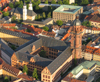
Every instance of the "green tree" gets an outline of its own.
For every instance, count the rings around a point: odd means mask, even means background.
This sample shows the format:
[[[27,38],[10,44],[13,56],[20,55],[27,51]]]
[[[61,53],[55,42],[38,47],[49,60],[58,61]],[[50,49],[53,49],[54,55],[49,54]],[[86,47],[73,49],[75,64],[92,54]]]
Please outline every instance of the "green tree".
[[[45,12],[43,12],[42,15],[43,18],[46,18]]]
[[[11,21],[16,21],[16,16],[12,16]]]
[[[41,2],[41,0],[38,0],[37,3],[40,4]]]
[[[63,4],[61,0],[59,0],[58,3],[59,4]]]
[[[23,8],[23,2],[21,0],[19,7],[18,5],[19,8]]]
[[[49,18],[51,18],[51,12],[49,12],[47,16]]]
[[[41,17],[40,13],[39,15],[38,13],[38,19],[42,18]]]
[[[14,6],[15,8],[19,6],[21,4],[19,2],[15,2]]]
[[[9,7],[11,8],[15,8],[14,7],[13,3],[9,3]]]
[[[51,2],[51,4],[56,4],[56,2],[57,1],[53,0]]]
[[[56,21],[57,25],[61,26],[63,23],[63,21],[59,20]]]
[[[69,0],[63,0],[63,4],[69,4]]]
[[[8,12],[4,12],[3,14],[4,18],[5,16],[9,16],[9,12],[7,11]]]
[[[37,6],[39,5],[35,6],[35,10],[39,10],[39,6]]]
[[[46,4],[48,4],[48,0],[46,0],[45,3]]]
[[[28,28],[27,27],[26,32],[30,32],[32,31]]]
[[[38,77],[37,70],[38,69],[34,68],[32,76],[34,79],[35,77],[37,81],[38,79]]]
[[[82,0],[81,5],[85,5],[89,4],[89,1],[87,0]]]
[[[9,81],[11,81],[11,75],[9,78]]]
[[[25,4],[27,5],[27,10],[29,8],[29,4]]]
[[[23,69],[23,73],[27,72],[25,73],[28,74],[28,69],[26,65],[24,65]]]
[[[83,26],[91,27],[91,25],[89,21],[85,21],[83,22],[82,23]]]
[[[3,82],[9,82],[8,77],[6,75]]]
[[[48,31],[50,29],[46,26],[45,26],[42,28],[46,31]]]
[[[93,0],[89,0],[89,3],[92,4],[93,2]]]

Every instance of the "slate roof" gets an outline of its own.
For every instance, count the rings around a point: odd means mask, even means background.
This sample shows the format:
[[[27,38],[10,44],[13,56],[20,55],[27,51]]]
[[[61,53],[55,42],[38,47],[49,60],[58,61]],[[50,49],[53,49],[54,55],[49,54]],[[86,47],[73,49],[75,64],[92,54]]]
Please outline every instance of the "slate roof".
[[[12,12],[17,13],[23,15],[23,8],[16,7],[18,8],[11,10],[13,11],[9,11]],[[35,15],[36,17],[36,13],[32,10],[28,10],[27,8],[27,15],[30,16],[34,16]]]
[[[23,9],[18,7],[16,8],[14,13],[17,13],[23,15]]]
[[[24,61],[29,62],[31,60],[29,59],[33,57],[35,61],[35,64],[38,65],[45,67],[45,66],[49,65],[52,61],[52,60],[38,56],[39,55],[32,55],[22,52],[17,52],[15,53],[18,59],[19,61],[20,59],[20,62]]]
[[[35,49],[37,49],[42,46],[42,40],[40,39],[32,43],[27,43],[29,44],[25,43],[26,44],[22,45],[22,47],[19,47],[19,51],[17,52],[24,52],[31,53],[32,52],[32,48],[34,44],[35,45]],[[24,48],[24,46],[25,46],[25,47]],[[21,48],[22,48],[22,49],[21,50]]]
[[[23,52],[17,52],[16,55],[18,59],[18,60],[23,61],[29,62],[30,58],[34,56]]]
[[[4,52],[10,57],[12,56],[14,52],[3,39],[0,38],[1,50]]]
[[[18,32],[11,31],[3,28],[0,28],[0,32],[7,34],[8,34],[19,37],[25,39],[29,40],[34,39],[36,39],[36,37],[29,35]]]
[[[64,41],[53,39],[55,38],[43,37],[45,36],[40,36],[38,37],[42,39],[42,45],[47,47],[51,48],[62,51],[66,49],[70,44],[64,42]]]
[[[29,16],[31,16],[36,15],[34,16],[38,15],[32,10],[27,10],[27,15]]]
[[[92,21],[100,22],[100,15],[98,14],[95,15],[89,20]]]
[[[69,47],[63,51],[55,60],[50,63],[47,67],[52,75],[65,61],[72,55],[71,48]]]
[[[1,19],[4,21],[6,21],[10,19],[10,16],[7,16]]]
[[[23,48],[36,41],[37,40],[39,39],[37,38],[35,39],[33,39],[20,46],[14,51],[17,51]]]
[[[50,18],[47,18],[46,20],[42,21],[36,21],[24,20],[23,23],[29,23],[38,24],[45,25],[52,20],[54,19]]]
[[[52,61],[51,59],[44,58],[37,55],[36,55],[33,57],[35,61],[36,66],[37,65],[39,65],[44,67],[49,65]]]
[[[72,52],[71,54],[71,49],[66,47],[69,47],[70,44],[66,43],[63,41],[57,40],[53,38],[43,37],[38,37],[41,39],[39,39],[34,42],[30,41],[31,42],[26,43],[17,49],[19,51],[15,52],[15,53],[19,59],[19,60],[24,61],[30,62],[29,61],[32,56],[31,54],[31,56],[29,55],[32,51],[33,44],[34,46],[35,44],[35,49],[39,49],[37,48],[44,46],[58,50],[62,51],[64,52],[61,52],[57,58],[52,62],[52,60],[45,58],[37,56],[38,55],[33,56],[34,60],[35,60],[35,64],[37,65],[44,66],[42,67],[48,66],[48,70],[49,68],[51,73],[52,73],[61,65],[67,60],[67,57],[68,59],[70,55],[71,57]],[[25,57],[22,56],[26,55],[25,56]],[[56,63],[59,62],[58,64]],[[50,63],[50,67],[49,65]]]

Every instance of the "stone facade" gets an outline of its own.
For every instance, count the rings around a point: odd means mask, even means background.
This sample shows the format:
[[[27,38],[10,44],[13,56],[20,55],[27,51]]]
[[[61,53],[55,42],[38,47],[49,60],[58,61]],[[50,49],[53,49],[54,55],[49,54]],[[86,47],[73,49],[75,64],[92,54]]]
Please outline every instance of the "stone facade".
[[[55,23],[57,20],[62,20],[65,24],[67,22],[72,23],[75,19],[77,14],[79,14],[83,13],[83,8],[80,8],[79,10],[74,13],[68,13],[70,12],[67,13],[66,11],[62,12],[62,9],[56,12],[54,9],[53,13],[53,17]],[[58,6],[58,8],[59,8],[59,7]],[[66,12],[66,13],[65,14],[65,12]]]
[[[73,26],[71,34],[71,47],[73,50],[73,58],[78,59],[78,60],[82,58],[81,51],[82,53],[81,49],[82,45],[82,30],[81,25],[77,26]]]

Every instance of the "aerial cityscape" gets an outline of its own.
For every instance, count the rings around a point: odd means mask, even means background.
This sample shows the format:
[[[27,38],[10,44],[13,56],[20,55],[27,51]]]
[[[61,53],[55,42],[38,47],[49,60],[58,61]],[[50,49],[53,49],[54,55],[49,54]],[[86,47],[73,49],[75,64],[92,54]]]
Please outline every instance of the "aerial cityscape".
[[[0,82],[100,82],[100,0],[0,0]]]

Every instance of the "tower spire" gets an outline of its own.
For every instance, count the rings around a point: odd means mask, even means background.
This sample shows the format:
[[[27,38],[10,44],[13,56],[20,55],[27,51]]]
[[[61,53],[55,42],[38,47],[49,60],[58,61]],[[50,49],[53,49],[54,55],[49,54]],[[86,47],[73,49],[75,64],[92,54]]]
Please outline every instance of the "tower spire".
[[[71,32],[71,48],[73,51],[73,58],[77,60],[79,61],[76,63],[78,63],[82,56],[81,55],[82,39],[82,34],[81,21],[79,19],[79,15],[76,15],[76,19],[74,20],[73,25]]]
[[[28,9],[31,10],[33,10],[32,4],[31,0],[30,0],[29,7]]]

